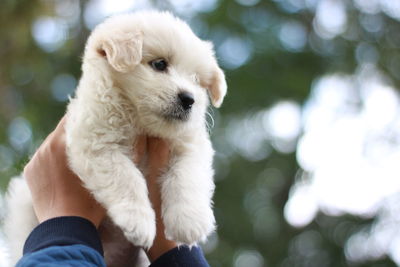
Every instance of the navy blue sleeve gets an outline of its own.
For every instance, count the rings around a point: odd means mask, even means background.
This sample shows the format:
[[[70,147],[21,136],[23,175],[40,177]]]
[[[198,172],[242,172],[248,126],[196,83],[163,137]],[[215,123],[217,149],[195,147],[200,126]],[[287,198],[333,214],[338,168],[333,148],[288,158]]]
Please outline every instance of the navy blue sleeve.
[[[83,267],[105,267],[105,263],[103,257],[103,251],[101,243],[96,227],[89,221],[80,217],[57,217],[44,222],[38,226],[32,231],[27,240],[24,247],[24,257],[18,262],[17,267],[54,267],[58,266]],[[209,267],[201,249],[197,247],[180,246],[169,251],[164,254],[151,264],[150,267]]]
[[[186,246],[181,246],[173,249],[167,252],[162,255],[151,264],[150,267],[210,267],[206,260],[201,249],[199,247],[195,247],[190,248]]]
[[[21,260],[17,263],[17,267],[64,266],[105,266],[103,255],[103,251],[100,239],[96,227],[89,221],[80,217],[58,217],[49,220],[42,223],[33,230],[26,241],[23,251],[24,255]]]

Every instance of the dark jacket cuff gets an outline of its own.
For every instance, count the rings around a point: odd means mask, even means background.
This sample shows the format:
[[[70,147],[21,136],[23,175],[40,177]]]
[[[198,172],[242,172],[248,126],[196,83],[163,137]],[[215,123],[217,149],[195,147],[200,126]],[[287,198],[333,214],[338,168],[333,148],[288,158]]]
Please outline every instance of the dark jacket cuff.
[[[202,251],[199,247],[194,246],[190,248],[187,246],[181,246],[173,249],[165,253],[155,260],[150,266],[151,267],[179,266],[180,267],[210,267],[206,260]]]
[[[38,225],[30,234],[25,243],[23,250],[23,254],[31,253],[52,246],[64,246],[81,244],[92,248],[99,252],[103,257],[103,250],[99,235],[94,224],[88,220],[81,217],[69,216],[59,217],[50,219]]]

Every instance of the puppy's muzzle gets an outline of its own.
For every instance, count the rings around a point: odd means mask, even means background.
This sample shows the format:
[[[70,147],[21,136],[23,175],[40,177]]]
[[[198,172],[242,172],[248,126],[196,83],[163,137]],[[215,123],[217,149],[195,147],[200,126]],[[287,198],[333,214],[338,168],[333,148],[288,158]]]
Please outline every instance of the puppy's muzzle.
[[[189,111],[194,103],[195,102],[193,94],[188,92],[182,92],[178,94],[178,99],[179,97],[180,104],[185,111]]]
[[[192,108],[192,107],[195,102],[195,101],[194,97],[192,93],[185,91],[179,92],[173,104],[168,108],[164,111],[164,118],[171,120],[187,121],[189,118]]]

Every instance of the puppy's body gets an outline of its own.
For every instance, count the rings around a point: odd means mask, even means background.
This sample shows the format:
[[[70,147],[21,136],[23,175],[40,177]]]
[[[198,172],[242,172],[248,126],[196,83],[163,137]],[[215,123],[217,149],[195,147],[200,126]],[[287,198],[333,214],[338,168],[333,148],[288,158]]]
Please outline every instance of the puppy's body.
[[[67,136],[67,152],[72,170],[78,175],[97,200],[105,207],[112,222],[121,229],[126,239],[137,246],[150,247],[155,236],[155,216],[149,200],[145,179],[142,173],[132,161],[132,147],[138,136],[143,134],[165,138],[170,142],[172,158],[169,167],[160,179],[162,203],[162,217],[166,230],[166,236],[181,243],[192,244],[204,239],[216,227],[212,209],[212,195],[214,190],[212,162],[213,151],[205,124],[205,116],[209,94],[214,107],[220,105],[226,92],[225,77],[216,62],[211,44],[197,38],[186,24],[168,13],[150,12],[139,13],[119,16],[109,19],[95,29],[87,43],[82,67],[83,73],[74,98],[68,106],[66,130]],[[17,220],[22,221],[23,213],[7,218],[6,225],[14,225]],[[12,241],[15,235],[10,228],[8,235]],[[15,205],[8,207],[11,211],[19,208]],[[10,198],[19,197],[10,193]]]

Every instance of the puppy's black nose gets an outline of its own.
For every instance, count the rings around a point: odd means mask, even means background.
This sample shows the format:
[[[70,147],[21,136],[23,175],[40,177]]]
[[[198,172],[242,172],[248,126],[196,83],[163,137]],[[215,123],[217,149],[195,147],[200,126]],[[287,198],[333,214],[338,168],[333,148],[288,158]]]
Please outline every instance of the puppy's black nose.
[[[188,92],[182,92],[178,94],[179,100],[180,98],[180,103],[182,106],[184,110],[189,110],[192,106],[195,101],[194,98],[193,94]]]

